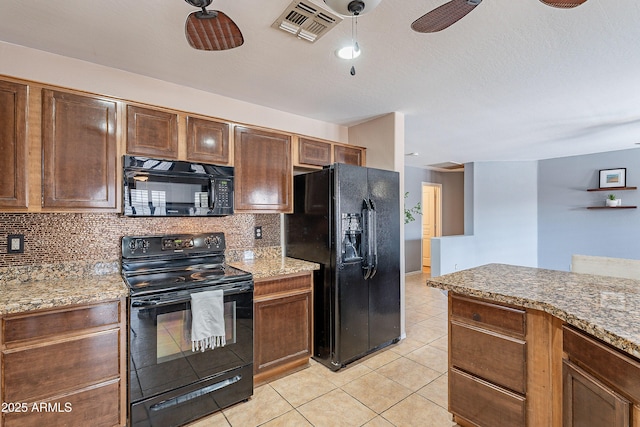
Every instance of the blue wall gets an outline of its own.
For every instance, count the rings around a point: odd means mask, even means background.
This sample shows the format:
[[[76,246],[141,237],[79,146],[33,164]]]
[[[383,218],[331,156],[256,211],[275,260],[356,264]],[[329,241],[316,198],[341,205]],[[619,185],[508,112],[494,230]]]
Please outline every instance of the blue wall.
[[[489,263],[503,263],[536,267],[538,262],[537,178],[538,174],[537,161],[519,161],[515,162],[479,162],[465,166],[465,235],[432,239],[432,272],[434,276]]]
[[[442,184],[442,235],[455,235],[464,233],[464,173],[458,172],[440,172],[412,167],[405,167],[405,173],[404,177],[405,191],[409,193],[404,206],[410,208],[421,202],[422,190],[422,183],[425,182]],[[405,272],[421,271],[422,218],[419,214],[414,216],[417,220],[404,225],[405,229]]]
[[[640,259],[640,209],[615,209],[587,210],[587,206],[603,206],[606,196],[609,192],[587,192],[587,188],[599,188],[599,169],[627,168],[627,186],[640,186],[640,151],[634,149],[538,161],[538,267],[570,271],[571,254],[575,254],[635,259]],[[640,191],[610,191],[621,198],[623,204],[640,206]]]

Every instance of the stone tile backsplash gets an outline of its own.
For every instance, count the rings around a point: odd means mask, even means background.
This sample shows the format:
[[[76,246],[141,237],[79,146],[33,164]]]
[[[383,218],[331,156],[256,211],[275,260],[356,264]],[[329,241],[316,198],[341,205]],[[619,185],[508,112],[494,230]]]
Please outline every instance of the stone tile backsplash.
[[[112,262],[119,261],[121,252],[120,245],[121,237],[127,235],[145,235],[178,233],[225,232],[228,250],[253,250],[259,252],[273,246],[280,247],[280,214],[235,214],[230,216],[209,218],[203,217],[154,217],[136,218],[126,217],[120,214],[58,213],[0,213],[0,268],[80,261]],[[7,236],[11,234],[23,234],[25,238],[25,251],[21,254],[7,254]],[[262,226],[263,238],[258,240],[254,239],[254,226]]]

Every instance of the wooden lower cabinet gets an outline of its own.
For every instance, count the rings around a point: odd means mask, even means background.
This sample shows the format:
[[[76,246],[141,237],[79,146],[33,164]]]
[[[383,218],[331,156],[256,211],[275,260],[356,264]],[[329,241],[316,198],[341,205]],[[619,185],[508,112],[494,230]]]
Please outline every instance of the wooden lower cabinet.
[[[264,280],[256,280],[254,294],[254,383],[260,383],[271,377],[282,374],[307,364],[311,355],[311,334],[312,304],[311,298],[312,278],[311,272],[287,276],[281,276]]]
[[[640,361],[608,345],[585,333],[565,325],[563,329],[563,346],[566,356],[563,362],[563,427],[636,427],[640,426],[640,413],[637,408],[640,403]]]
[[[569,361],[564,361],[563,368],[563,426],[568,427],[628,427],[630,420],[631,403],[626,399]]]
[[[113,426],[126,424],[126,328],[126,305],[122,299],[102,303],[8,315],[2,318],[2,372],[1,391],[3,406],[1,426],[73,426],[78,425]]]

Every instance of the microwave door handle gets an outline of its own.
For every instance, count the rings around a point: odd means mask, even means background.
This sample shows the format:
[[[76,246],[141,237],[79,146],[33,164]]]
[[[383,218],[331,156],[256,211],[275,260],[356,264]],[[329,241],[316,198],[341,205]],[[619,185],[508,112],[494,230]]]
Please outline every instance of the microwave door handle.
[[[212,210],[215,208],[216,201],[215,196],[216,198],[216,190],[215,186],[216,180],[213,178],[210,179],[209,194],[209,209]]]

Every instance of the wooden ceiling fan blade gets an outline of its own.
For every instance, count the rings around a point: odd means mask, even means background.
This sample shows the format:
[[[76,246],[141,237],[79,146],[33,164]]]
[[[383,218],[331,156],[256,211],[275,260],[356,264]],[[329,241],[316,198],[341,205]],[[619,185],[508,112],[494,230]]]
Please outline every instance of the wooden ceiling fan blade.
[[[208,11],[206,16],[200,11],[190,13],[185,24],[185,32],[187,40],[190,46],[196,49],[208,51],[218,51],[231,49],[241,46],[244,42],[242,34],[237,25],[225,14],[219,11]]]
[[[573,8],[579,6],[587,1],[588,0],[540,0],[543,4],[554,7],[559,8]]]
[[[452,0],[436,8],[419,18],[410,25],[414,31],[422,33],[430,33],[440,31],[450,26],[461,19],[473,10],[482,0]]]

